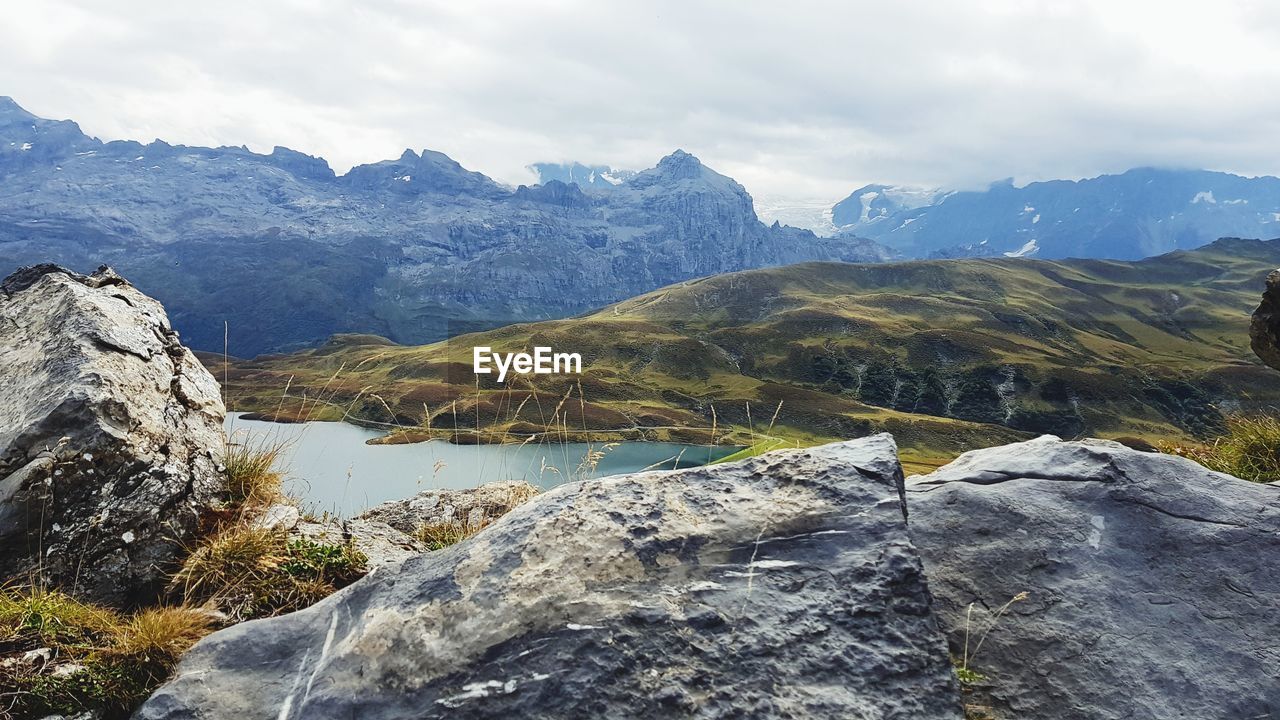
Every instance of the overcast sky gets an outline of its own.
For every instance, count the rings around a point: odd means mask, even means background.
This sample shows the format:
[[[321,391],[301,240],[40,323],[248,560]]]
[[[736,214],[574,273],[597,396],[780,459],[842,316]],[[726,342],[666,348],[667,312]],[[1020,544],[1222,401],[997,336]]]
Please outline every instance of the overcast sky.
[[[0,29],[0,90],[40,116],[76,119],[89,135],[203,145],[244,145],[263,152],[278,144],[325,157],[337,170],[398,155],[405,147],[437,149],[505,183],[530,182],[529,162],[567,160],[643,169],[679,146],[763,197],[832,200],[869,181],[970,188],[1007,176],[1020,181],[1094,175],[1140,165],[1193,166],[1255,174],[1280,173],[1280,12],[1263,2],[1127,2],[1119,0],[1044,2],[741,2],[558,0],[344,1],[88,2],[27,0],[7,3]]]

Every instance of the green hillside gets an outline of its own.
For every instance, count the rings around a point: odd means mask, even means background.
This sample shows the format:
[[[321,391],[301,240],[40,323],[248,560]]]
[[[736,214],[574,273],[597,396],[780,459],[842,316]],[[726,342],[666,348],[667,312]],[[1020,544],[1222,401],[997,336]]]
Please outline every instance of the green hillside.
[[[1040,433],[1190,440],[1217,432],[1226,412],[1280,405],[1280,374],[1261,366],[1248,348],[1247,326],[1267,272],[1280,265],[1280,241],[1231,240],[1138,262],[1001,259],[945,260],[872,265],[816,263],[728,274],[674,285],[578,318],[516,325],[422,347],[400,347],[373,336],[339,336],[318,350],[234,362],[229,374],[232,406],[287,417],[339,417],[389,425],[403,440],[444,433],[461,440],[519,439],[556,427],[561,435],[711,441],[742,444],[807,442],[887,430],[895,433],[908,458],[927,464],[967,449]],[[523,376],[502,386],[471,374],[471,349],[478,344],[509,352],[540,345],[584,356],[581,378]],[[207,359],[221,375],[221,359]]]

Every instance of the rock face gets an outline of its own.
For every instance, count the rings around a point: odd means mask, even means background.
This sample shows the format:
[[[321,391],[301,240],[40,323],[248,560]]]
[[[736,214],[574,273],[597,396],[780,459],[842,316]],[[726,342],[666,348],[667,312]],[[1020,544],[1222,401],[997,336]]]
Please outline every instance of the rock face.
[[[672,472],[651,472],[566,484],[533,499],[467,541],[373,574],[305,611],[229,628],[202,641],[183,660],[173,681],[160,689],[135,716],[142,719],[298,719],[704,717],[960,718],[958,693],[916,554],[906,534],[900,471],[891,437],[880,436],[811,450],[778,452],[740,463]]]
[[[1267,718],[1280,716],[1280,612],[1280,490],[1212,472],[1184,459],[1135,451],[1107,441],[1064,442],[1048,436],[1030,442],[972,452],[934,473],[906,483],[912,537],[922,555],[940,619],[949,630],[952,652],[963,655],[966,606],[975,602],[971,648],[987,625],[989,614],[1020,592],[1030,597],[1011,606],[969,665],[988,677],[970,703],[991,706],[999,718]]]
[[[1268,276],[1262,302],[1253,314],[1250,334],[1253,351],[1268,365],[1280,371],[1280,270],[1275,270]]]
[[[180,543],[190,538],[202,514],[226,488],[218,460],[223,449],[223,406],[215,380],[177,340],[162,307],[106,267],[87,277],[50,265],[22,269],[0,284],[0,494],[0,576],[23,580],[35,572],[51,584],[101,602],[122,606],[152,598],[163,582],[161,567],[178,555]]]

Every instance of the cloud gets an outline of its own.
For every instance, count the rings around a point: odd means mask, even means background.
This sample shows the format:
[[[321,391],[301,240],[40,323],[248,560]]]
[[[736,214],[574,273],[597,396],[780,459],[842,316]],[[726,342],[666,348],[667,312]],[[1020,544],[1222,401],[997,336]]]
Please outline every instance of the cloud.
[[[437,149],[504,182],[527,182],[529,162],[568,159],[640,169],[679,146],[763,196],[833,200],[869,181],[975,188],[995,178],[1081,177],[1141,165],[1197,166],[1253,174],[1280,172],[1276,138],[1280,119],[1280,16],[1265,3],[1068,1],[699,3],[689,2],[604,3],[591,1],[343,2],[98,3],[52,0],[8,9],[0,31],[0,90],[41,116],[77,119],[86,131],[104,138],[162,139],[189,144],[244,144],[263,152],[278,144],[326,157],[337,169],[398,155],[405,147]]]

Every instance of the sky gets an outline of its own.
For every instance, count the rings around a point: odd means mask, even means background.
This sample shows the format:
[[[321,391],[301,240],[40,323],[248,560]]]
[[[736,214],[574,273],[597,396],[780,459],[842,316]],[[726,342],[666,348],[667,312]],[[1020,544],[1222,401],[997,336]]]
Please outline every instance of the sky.
[[[399,156],[405,148],[437,150],[504,183],[531,183],[530,162],[574,160],[640,170],[679,147],[742,183],[757,198],[822,204],[871,181],[966,190],[1000,179],[1081,178],[1137,166],[1200,167],[1251,175],[1280,173],[1280,4],[1263,1],[1138,2],[1125,0],[916,2],[836,2],[500,0],[265,0],[194,3],[133,1],[9,0],[0,27],[0,91],[39,116],[75,120],[92,136],[201,145],[242,145],[266,153],[277,144],[324,157],[339,173],[356,164]]]

